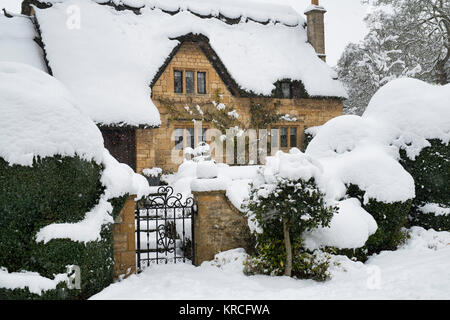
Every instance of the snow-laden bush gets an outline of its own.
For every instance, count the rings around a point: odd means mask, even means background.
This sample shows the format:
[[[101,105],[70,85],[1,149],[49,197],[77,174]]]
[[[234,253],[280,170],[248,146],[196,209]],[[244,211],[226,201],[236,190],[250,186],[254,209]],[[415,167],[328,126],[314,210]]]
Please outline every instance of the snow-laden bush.
[[[400,149],[400,163],[414,178],[416,195],[414,199],[410,216],[411,224],[439,230],[450,230],[450,183],[450,145],[450,85],[440,86],[431,85],[415,79],[401,79],[389,83],[380,89],[373,97],[363,117],[374,120],[397,129],[396,134],[391,137],[392,143]]]
[[[0,299],[87,298],[112,282],[113,262],[112,230],[113,216],[120,211],[127,193],[143,193],[148,186],[144,177],[134,174],[131,168],[116,161],[104,148],[101,133],[92,121],[77,108],[76,103],[68,92],[57,80],[42,72],[25,65],[1,62],[0,68],[0,156],[0,267],[4,268],[0,282]],[[68,265],[78,265],[81,272],[81,289],[68,290],[61,277],[53,279],[57,275],[64,274]],[[55,287],[47,284],[52,282],[59,282]]]
[[[359,200],[363,209],[374,218],[378,226],[376,233],[372,235],[367,242],[366,246],[358,251],[357,255],[362,258],[366,255],[386,249],[394,249],[398,243],[397,239],[401,238],[400,229],[405,224],[414,193],[414,182],[411,176],[397,161],[398,151],[389,145],[389,132],[377,122],[362,118],[358,116],[342,116],[330,120],[320,128],[306,149],[306,154],[314,157],[323,165],[324,173],[321,182],[328,196],[337,200],[343,200],[347,198],[355,198]],[[350,249],[342,247],[338,249]]]
[[[401,159],[400,162],[405,169],[414,177],[416,194],[409,217],[411,225],[421,226],[425,228],[432,228],[439,231],[450,231],[450,147],[437,139],[429,140],[430,146],[424,148],[413,160],[407,156],[406,150],[400,150]]]
[[[316,261],[316,254],[305,250],[302,245],[304,240],[302,236],[305,231],[309,231],[319,227],[328,227],[337,208],[325,204],[324,196],[318,188],[313,177],[307,180],[303,178],[282,176],[276,175],[274,181],[254,186],[251,191],[249,200],[246,204],[246,208],[263,232],[256,233],[256,255],[246,263],[246,274],[261,273],[265,274],[295,276],[299,278],[312,278],[318,280],[324,280],[328,279],[327,268],[328,259],[320,262]]]
[[[450,86],[433,86],[417,80],[409,79],[400,79],[388,83],[375,94],[363,116],[340,116],[329,121],[314,132],[314,136],[305,151],[307,155],[314,157],[321,163],[324,169],[324,187],[328,195],[337,199],[349,197],[357,198],[362,202],[362,207],[374,217],[378,225],[378,230],[368,241],[365,248],[370,253],[386,249],[394,249],[403,237],[400,230],[406,222],[413,198],[417,207],[422,207],[427,202],[448,202],[448,184],[441,181],[448,175],[448,142],[450,138],[450,110],[448,106]],[[428,148],[436,138],[442,148],[437,153]],[[432,196],[432,190],[436,190],[436,197]]]
[[[278,152],[276,156],[266,158],[266,165],[261,168],[259,177],[253,181],[248,200],[244,202],[243,207],[249,217],[257,227],[253,229],[256,237],[256,253],[246,262],[246,274],[260,273],[265,274],[295,276],[299,278],[311,278],[317,280],[325,280],[330,276],[327,272],[329,259],[319,251],[309,250],[303,245],[306,233],[319,228],[328,228],[332,219],[337,212],[338,208],[327,203],[325,195],[316,183],[316,179],[321,177],[322,168],[312,159],[307,157],[297,149],[292,149],[289,154]]]

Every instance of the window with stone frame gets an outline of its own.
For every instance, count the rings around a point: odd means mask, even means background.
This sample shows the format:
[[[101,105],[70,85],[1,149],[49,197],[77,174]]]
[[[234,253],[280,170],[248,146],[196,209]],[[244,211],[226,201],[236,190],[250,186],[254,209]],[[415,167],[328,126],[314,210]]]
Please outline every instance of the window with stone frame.
[[[183,93],[183,71],[179,70],[174,70],[174,93]]]
[[[197,72],[197,93],[200,94],[206,94],[206,72]]]
[[[186,93],[189,94],[193,94],[195,90],[195,82],[194,71],[185,71],[185,79]]]
[[[175,150],[183,150],[188,147],[193,149],[196,147],[195,142],[195,134],[194,132],[197,128],[197,135],[198,143],[202,142],[206,142],[206,134],[207,128],[182,127],[178,127],[174,129],[175,145]]]
[[[283,126],[271,129],[271,143],[272,149],[288,149],[298,147],[299,127],[295,126]]]
[[[202,95],[207,93],[207,71],[185,70],[178,68],[174,70],[174,93],[198,94],[202,94]]]

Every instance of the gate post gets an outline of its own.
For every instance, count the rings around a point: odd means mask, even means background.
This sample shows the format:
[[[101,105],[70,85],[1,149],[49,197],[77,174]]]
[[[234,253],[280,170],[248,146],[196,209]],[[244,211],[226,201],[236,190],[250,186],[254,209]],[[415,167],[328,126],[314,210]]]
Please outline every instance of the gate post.
[[[118,279],[120,276],[127,277],[136,272],[136,255],[135,232],[135,195],[131,195],[127,199],[123,208],[117,217],[113,226],[113,239],[114,261],[114,279]]]
[[[237,248],[243,248],[249,253],[253,247],[253,239],[248,224],[248,219],[230,203],[223,190],[207,191],[194,191],[193,189],[192,193],[198,209],[193,218],[194,230],[194,251],[193,264],[199,266],[202,262],[212,260],[217,253]]]

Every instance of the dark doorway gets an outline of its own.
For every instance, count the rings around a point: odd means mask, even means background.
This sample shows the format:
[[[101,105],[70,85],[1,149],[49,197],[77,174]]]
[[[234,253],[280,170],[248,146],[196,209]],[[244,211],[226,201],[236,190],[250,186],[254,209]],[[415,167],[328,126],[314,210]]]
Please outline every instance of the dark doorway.
[[[136,172],[136,138],[135,129],[117,129],[101,128],[102,136],[103,134],[105,148],[108,149],[112,156],[116,158],[119,162],[124,163],[128,165]]]

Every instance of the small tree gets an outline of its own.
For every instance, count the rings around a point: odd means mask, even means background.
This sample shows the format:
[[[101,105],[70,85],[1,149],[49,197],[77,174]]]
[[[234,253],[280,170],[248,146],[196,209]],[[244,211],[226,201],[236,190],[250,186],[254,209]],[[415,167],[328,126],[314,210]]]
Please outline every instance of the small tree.
[[[313,178],[307,181],[301,179],[295,180],[288,179],[277,176],[275,184],[266,184],[260,187],[252,188],[249,200],[244,207],[251,213],[267,238],[277,240],[283,239],[286,256],[284,266],[284,275],[288,276],[292,276],[294,257],[298,256],[293,250],[292,242],[301,243],[303,232],[322,226],[323,227],[328,226],[337,208],[325,204],[324,195],[318,188]]]

